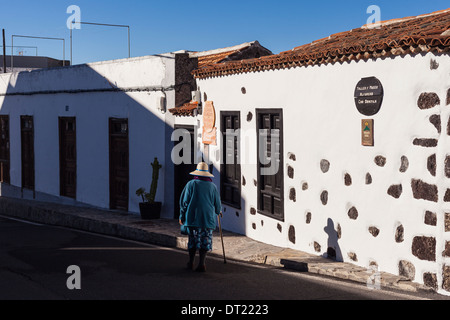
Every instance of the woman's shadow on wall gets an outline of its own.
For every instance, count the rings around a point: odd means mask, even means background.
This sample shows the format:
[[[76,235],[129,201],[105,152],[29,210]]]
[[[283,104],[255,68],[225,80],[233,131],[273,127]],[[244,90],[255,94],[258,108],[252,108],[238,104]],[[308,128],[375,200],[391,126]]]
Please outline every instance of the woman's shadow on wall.
[[[341,252],[338,241],[339,240],[339,236],[338,231],[336,231],[333,220],[329,217],[327,221],[327,225],[324,229],[328,236],[327,247],[327,252],[323,254],[323,256],[329,259],[334,260],[339,262],[343,262],[342,252]]]

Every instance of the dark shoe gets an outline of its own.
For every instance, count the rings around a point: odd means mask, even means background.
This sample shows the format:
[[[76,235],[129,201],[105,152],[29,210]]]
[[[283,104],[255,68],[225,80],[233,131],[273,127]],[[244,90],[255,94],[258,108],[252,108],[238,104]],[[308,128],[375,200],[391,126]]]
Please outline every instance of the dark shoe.
[[[190,270],[194,270],[194,266],[193,263],[189,262],[187,264],[187,269]]]
[[[199,265],[195,271],[198,272],[206,272],[206,267],[205,266],[201,266]]]

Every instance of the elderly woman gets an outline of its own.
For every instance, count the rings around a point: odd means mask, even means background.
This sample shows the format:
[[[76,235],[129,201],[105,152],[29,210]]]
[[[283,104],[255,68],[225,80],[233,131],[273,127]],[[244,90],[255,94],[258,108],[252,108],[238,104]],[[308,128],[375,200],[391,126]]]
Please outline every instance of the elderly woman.
[[[211,178],[215,176],[209,173],[207,163],[202,162],[198,165],[196,171],[189,173],[195,177],[188,182],[183,191],[180,198],[180,211],[179,224],[188,227],[189,238],[188,245],[189,257],[188,268],[193,270],[196,253],[199,249],[200,260],[196,271],[201,272],[206,272],[205,262],[207,253],[212,251],[212,246],[213,232],[216,228],[216,215],[221,214],[221,201],[219,193]]]

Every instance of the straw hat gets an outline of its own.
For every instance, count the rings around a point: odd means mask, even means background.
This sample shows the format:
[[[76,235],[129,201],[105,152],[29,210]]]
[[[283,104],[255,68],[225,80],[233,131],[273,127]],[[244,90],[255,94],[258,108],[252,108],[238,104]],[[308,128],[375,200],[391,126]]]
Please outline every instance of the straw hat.
[[[209,174],[208,165],[204,162],[202,162],[197,165],[197,169],[189,174],[191,175],[207,177],[214,177],[210,172]]]

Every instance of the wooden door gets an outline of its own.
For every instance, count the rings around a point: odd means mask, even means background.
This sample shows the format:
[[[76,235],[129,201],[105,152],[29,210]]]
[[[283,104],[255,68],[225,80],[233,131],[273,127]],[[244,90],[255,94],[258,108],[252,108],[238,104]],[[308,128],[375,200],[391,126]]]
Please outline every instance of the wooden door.
[[[128,128],[128,119],[120,119],[110,118],[109,125],[110,160],[110,208],[113,209],[128,211],[129,193],[129,151]]]
[[[9,115],[2,115],[0,118],[0,182],[5,183],[10,183],[10,150],[9,127]]]
[[[194,177],[189,173],[195,171],[197,166],[195,163],[195,147],[194,143],[196,143],[195,130],[194,126],[175,126],[175,129],[183,129],[188,131],[189,135],[191,150],[191,159],[190,163],[184,163],[174,166],[174,218],[177,219],[179,218],[180,210],[179,202],[181,194],[184,188],[189,181]],[[183,152],[182,150],[179,156],[183,158]],[[182,140],[177,143],[183,142]],[[185,137],[188,138],[187,134]],[[174,144],[177,145],[176,141]]]
[[[22,167],[21,165],[22,173],[22,188],[33,190],[35,189],[35,174],[34,151],[34,122],[32,116],[21,116],[21,153]]]
[[[73,117],[60,117],[59,121],[60,165],[60,195],[76,199],[76,185],[77,167],[76,144],[76,119]]]

